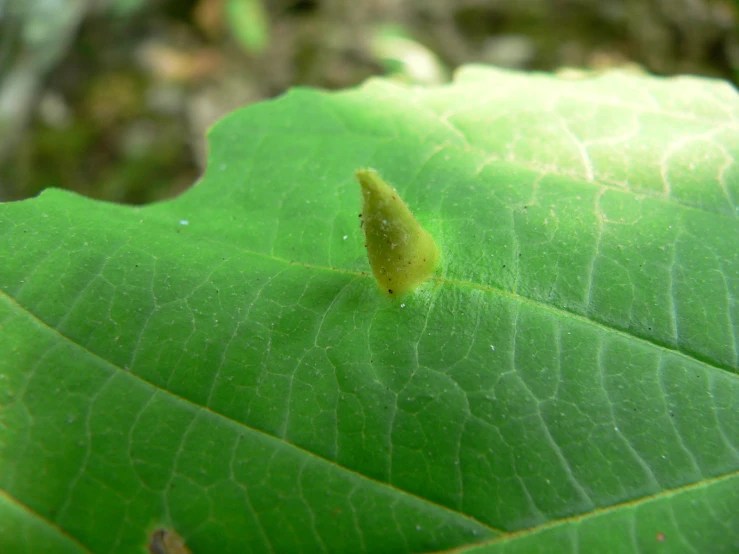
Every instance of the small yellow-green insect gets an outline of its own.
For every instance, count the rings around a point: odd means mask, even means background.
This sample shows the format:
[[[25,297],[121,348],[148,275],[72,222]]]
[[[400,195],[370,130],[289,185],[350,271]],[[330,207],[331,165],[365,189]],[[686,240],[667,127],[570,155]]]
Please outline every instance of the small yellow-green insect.
[[[384,293],[391,296],[399,296],[413,289],[428,279],[432,274],[439,260],[439,251],[431,235],[423,229],[395,190],[382,180],[378,173],[372,169],[361,169],[356,171],[356,176],[361,186],[363,199],[362,224],[366,238],[366,247],[371,268],[379,286]]]

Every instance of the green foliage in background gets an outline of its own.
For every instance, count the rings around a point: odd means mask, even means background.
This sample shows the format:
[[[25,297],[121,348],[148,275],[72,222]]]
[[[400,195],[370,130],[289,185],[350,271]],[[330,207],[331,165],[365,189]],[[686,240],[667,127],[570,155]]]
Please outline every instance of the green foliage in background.
[[[269,40],[269,25],[267,15],[261,0],[226,0],[226,19],[234,36],[246,51],[257,53],[263,51]]]
[[[0,551],[141,552],[151,531],[161,526],[176,530],[194,552],[428,552],[457,547],[477,552],[731,552],[739,549],[739,165],[739,97],[728,84],[693,78],[661,79],[612,73],[577,80],[467,67],[449,87],[404,88],[379,79],[341,94],[302,90],[228,115],[211,133],[209,168],[201,182],[175,200],[137,208],[99,202],[58,190],[0,208]],[[382,297],[368,269],[359,222],[360,191],[353,172],[371,166],[395,187],[439,246],[443,257],[435,278],[400,300]]]

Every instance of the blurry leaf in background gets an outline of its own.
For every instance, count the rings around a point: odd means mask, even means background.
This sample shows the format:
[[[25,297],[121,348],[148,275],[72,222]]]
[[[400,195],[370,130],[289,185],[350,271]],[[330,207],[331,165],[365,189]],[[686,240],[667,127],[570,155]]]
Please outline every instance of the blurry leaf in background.
[[[108,6],[108,11],[111,16],[118,17],[127,17],[133,14],[144,6],[147,0],[111,0]]]
[[[228,23],[234,36],[246,51],[252,53],[258,53],[264,50],[269,40],[269,22],[263,5],[260,0],[226,0],[226,14]]]
[[[445,83],[449,81],[449,72],[437,55],[428,48],[409,37],[403,28],[395,25],[385,25],[378,29],[372,41],[372,53],[385,68],[387,76],[408,83],[430,85]]]

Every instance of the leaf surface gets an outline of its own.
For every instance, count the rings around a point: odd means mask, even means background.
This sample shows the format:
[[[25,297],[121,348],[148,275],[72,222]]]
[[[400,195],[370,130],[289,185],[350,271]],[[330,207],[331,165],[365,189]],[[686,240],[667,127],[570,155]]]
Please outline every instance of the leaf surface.
[[[0,544],[40,552],[35,541],[56,540],[58,552],[142,552],[153,529],[174,528],[193,552],[427,552],[458,547],[478,551],[735,551],[739,546],[739,172],[739,97],[728,84],[693,78],[662,79],[613,73],[577,80],[468,66],[449,87],[405,88],[376,79],[353,91],[327,93],[302,89],[231,114],[212,129],[208,172],[196,186],[175,200],[138,208],[102,203],[52,189],[35,199],[0,206],[0,509],[16,524],[1,526]],[[352,175],[359,167],[374,167],[395,188],[439,246],[442,260],[432,280],[399,300],[382,297],[371,275],[359,226],[360,189]]]

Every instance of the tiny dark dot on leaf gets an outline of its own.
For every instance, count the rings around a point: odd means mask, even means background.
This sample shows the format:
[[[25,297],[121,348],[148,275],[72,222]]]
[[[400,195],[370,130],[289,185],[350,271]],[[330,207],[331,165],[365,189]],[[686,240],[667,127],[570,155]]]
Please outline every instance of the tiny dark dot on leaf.
[[[388,291],[391,295],[393,292],[393,290],[392,289],[388,289]]]

